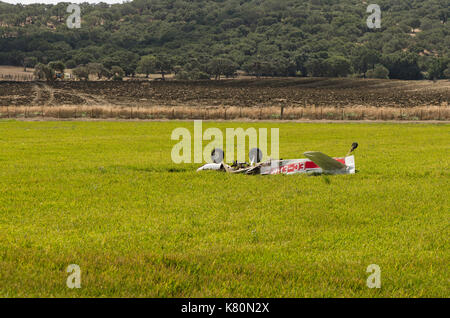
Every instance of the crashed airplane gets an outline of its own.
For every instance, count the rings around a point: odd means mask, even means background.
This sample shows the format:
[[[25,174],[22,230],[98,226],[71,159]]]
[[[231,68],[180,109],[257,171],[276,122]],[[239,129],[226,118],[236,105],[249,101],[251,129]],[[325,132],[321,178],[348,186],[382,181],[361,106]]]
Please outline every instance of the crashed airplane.
[[[230,173],[253,174],[269,175],[278,174],[297,174],[302,173],[314,175],[323,174],[330,174],[334,175],[347,174],[354,174],[356,171],[354,155],[350,154],[358,147],[358,143],[354,142],[346,157],[332,158],[320,152],[310,151],[304,153],[305,159],[271,160],[261,161],[263,157],[261,150],[257,148],[251,149],[249,153],[250,163],[244,162],[241,163],[236,161],[231,165],[224,163],[224,153],[222,149],[218,148],[214,149],[211,154],[212,163],[208,163],[197,169],[197,171],[214,170]]]

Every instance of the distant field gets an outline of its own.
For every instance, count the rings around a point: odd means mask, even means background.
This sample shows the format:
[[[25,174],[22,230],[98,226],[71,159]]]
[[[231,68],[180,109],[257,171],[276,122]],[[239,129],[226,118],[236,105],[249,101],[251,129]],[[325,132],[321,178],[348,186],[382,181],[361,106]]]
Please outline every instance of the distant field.
[[[11,66],[4,65],[0,65],[0,74],[4,74],[2,75],[9,74],[28,75],[33,73],[34,69],[32,68],[27,67],[27,71],[25,72],[23,67]]]
[[[58,81],[53,83],[39,82],[0,82],[0,106],[52,106],[75,105],[106,106],[132,106],[210,107],[228,106],[251,107],[266,107],[283,105],[289,107],[339,107],[362,106],[387,107],[449,106],[450,98],[450,80],[444,80],[435,82],[429,81],[409,81],[366,79],[334,78],[269,78],[267,79],[253,79],[210,81],[125,81],[121,82],[113,81]]]
[[[27,67],[26,72],[25,72],[23,67],[4,65],[0,65],[0,80],[7,80],[10,76],[14,80],[24,81],[28,81],[35,80],[33,73],[34,72],[34,68]],[[149,79],[161,78],[161,74],[150,74]],[[93,75],[90,75],[90,80],[97,80],[97,76]],[[65,73],[72,74],[72,69],[65,69]],[[174,74],[165,75],[168,79],[173,78]],[[125,77],[125,80],[131,79],[129,77]],[[145,75],[138,75],[141,77],[145,77]]]
[[[19,122],[1,120],[0,126],[0,297],[102,297],[106,296],[141,297],[449,297],[449,290],[450,144],[450,126],[425,124],[385,124],[203,123],[204,127],[280,127],[280,153],[283,158],[294,158],[309,150],[319,150],[333,156],[345,154],[351,142],[358,141],[360,145],[356,152],[357,175],[343,176],[251,176],[214,173],[196,173],[197,164],[174,165],[170,160],[171,147],[176,143],[170,140],[171,131],[180,125],[192,130],[192,122]],[[66,267],[73,263],[81,267],[82,289],[66,288]],[[381,269],[382,289],[368,289],[366,267],[377,263]]]
[[[272,120],[277,119],[300,120],[438,120],[450,120],[450,81],[445,80],[434,83],[430,81],[408,81],[337,78],[274,78],[272,79],[251,79],[185,82],[181,81],[127,81],[123,82],[101,81],[88,82],[70,81],[50,83],[40,82],[0,82],[0,118],[105,118],[146,119],[239,119]]]
[[[10,66],[0,65],[0,82],[3,81],[29,81],[34,80],[34,74],[33,76],[34,69],[32,68],[28,68],[27,67],[26,72],[23,67]]]

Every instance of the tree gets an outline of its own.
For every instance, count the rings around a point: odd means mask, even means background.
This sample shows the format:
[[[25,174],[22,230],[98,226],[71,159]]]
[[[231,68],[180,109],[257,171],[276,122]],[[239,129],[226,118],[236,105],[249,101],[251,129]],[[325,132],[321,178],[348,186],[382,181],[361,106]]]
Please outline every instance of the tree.
[[[224,67],[223,74],[223,75],[227,78],[233,77],[233,78],[237,76],[238,64],[230,60],[229,61]]]
[[[41,63],[39,63],[35,66],[34,71],[34,76],[39,80],[45,80],[45,74],[44,69],[45,65]]]
[[[124,76],[125,76],[125,71],[119,66],[112,66],[111,71],[112,77],[113,75],[113,80],[118,81],[122,81]]]
[[[95,60],[95,57],[91,54],[86,52],[80,51],[75,54],[72,59],[74,60],[76,65],[85,65]]]
[[[173,71],[175,76],[179,74],[179,73],[184,71],[182,66],[180,65],[176,65],[173,67]]]
[[[194,80],[210,80],[210,75],[202,71],[197,69],[194,69],[190,71],[189,70],[188,75],[189,79]]]
[[[394,79],[415,80],[423,78],[422,77],[421,71],[418,65],[418,55],[414,53],[403,52],[401,53],[396,53],[384,56],[383,55],[382,64],[388,68],[389,72],[389,78]]]
[[[364,46],[358,46],[353,50],[351,59],[353,67],[356,72],[360,74],[362,73],[365,78],[366,74],[369,68],[374,69],[376,64],[380,61],[380,53],[372,49],[370,49]]]
[[[432,57],[426,64],[426,70],[428,74],[428,79],[432,80],[441,79],[445,77],[444,72],[447,67],[447,65],[450,65],[450,60],[444,58],[440,58]]]
[[[433,80],[439,79],[441,77],[442,73],[442,67],[438,59],[433,59],[429,64],[427,68],[428,74],[428,79]]]
[[[389,71],[387,68],[380,64],[377,64],[373,70],[368,70],[367,73],[367,77],[370,78],[386,79],[389,78]]]
[[[450,79],[450,67],[448,68],[445,70],[444,70],[443,74],[445,78]]]
[[[421,23],[420,19],[418,18],[411,18],[411,19],[407,21],[407,24],[414,30],[420,27]]]
[[[137,72],[146,75],[147,79],[151,73],[156,71],[157,61],[156,57],[152,55],[146,55],[148,56],[143,56],[140,60],[137,65]]]
[[[182,70],[180,71],[175,74],[175,78],[178,80],[187,80],[191,79],[189,72],[187,72]]]
[[[253,57],[247,62],[243,64],[243,69],[247,74],[256,76],[258,78],[263,75],[263,65],[264,61],[258,56],[254,56],[256,57]]]
[[[273,76],[295,76],[296,74],[297,66],[294,60],[286,57],[281,54],[277,54],[275,55],[270,57],[271,62],[272,61],[271,65],[273,69],[272,72]]]
[[[25,72],[28,70],[25,68],[30,67],[34,67],[37,63],[37,58],[35,57],[25,57],[23,60],[24,73]]]
[[[55,78],[55,71],[47,65],[40,63],[39,63],[35,66],[34,75],[40,80],[53,81]]]
[[[139,55],[129,51],[125,50],[118,50],[103,58],[101,62],[107,69],[111,69],[114,66],[118,66],[124,71],[124,75],[128,76],[129,75],[134,75],[136,70],[139,59]]]
[[[305,62],[306,63],[308,59],[308,55],[305,52],[301,51],[295,56],[295,58],[294,59],[296,64],[296,68],[299,73],[300,71],[301,76],[306,76],[307,74],[307,70],[305,66]]]
[[[156,56],[155,63],[155,68],[158,73],[161,74],[162,80],[165,80],[165,74],[172,72],[173,68],[173,63],[172,58],[166,55],[161,54]]]
[[[53,61],[48,64],[49,67],[55,71],[60,73],[64,73],[65,68],[66,68],[65,64],[61,61]]]
[[[349,60],[344,57],[340,56],[332,56],[324,61],[326,66],[329,67],[327,74],[328,76],[335,77],[344,77],[351,73],[351,64]]]
[[[66,66],[68,69],[72,69],[76,67],[77,66],[76,62],[72,59],[71,59],[66,62]]]
[[[313,58],[309,58],[307,62],[305,64],[306,70],[307,68],[307,73],[309,76],[318,77],[328,76],[329,74],[330,65],[328,64],[327,59],[324,59],[319,57],[315,57]]]
[[[76,67],[72,72],[74,76],[78,78],[79,80],[83,80],[88,81],[89,79],[89,69],[88,67],[84,65],[79,65],[81,66]]]
[[[89,63],[87,66],[89,73],[89,74],[93,74],[96,75],[99,80],[103,78],[101,77],[110,77],[109,71],[100,63]]]
[[[227,58],[215,58],[210,61],[208,65],[209,73],[214,76],[216,80],[220,79],[220,75],[224,75],[227,77],[234,75],[238,67],[236,63],[235,63],[231,60]]]

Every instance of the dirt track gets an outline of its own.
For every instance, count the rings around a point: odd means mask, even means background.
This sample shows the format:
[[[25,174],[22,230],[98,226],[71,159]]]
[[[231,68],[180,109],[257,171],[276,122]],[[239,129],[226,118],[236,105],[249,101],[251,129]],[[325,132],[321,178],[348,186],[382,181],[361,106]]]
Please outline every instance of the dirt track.
[[[55,106],[72,105],[95,106],[180,106],[199,107],[224,106],[249,107],[253,106],[322,107],[353,107],[357,106],[396,107],[406,108],[420,106],[447,106],[450,101],[450,81],[439,81],[435,83],[428,81],[409,81],[313,78],[296,78],[292,79],[268,79],[185,82],[171,81],[163,82],[157,81],[147,82],[130,81],[120,82],[57,82],[53,83],[33,82],[0,82],[0,106]]]

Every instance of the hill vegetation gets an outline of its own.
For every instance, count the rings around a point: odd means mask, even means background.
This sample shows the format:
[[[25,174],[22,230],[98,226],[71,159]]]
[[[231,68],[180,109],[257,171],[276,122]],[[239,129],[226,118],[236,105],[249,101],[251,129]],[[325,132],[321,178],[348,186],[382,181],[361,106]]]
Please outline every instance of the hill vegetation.
[[[431,79],[450,78],[450,28],[448,23],[449,9],[448,0],[377,0],[382,12],[381,29],[369,29],[366,23],[368,2],[353,0],[136,0],[120,4],[81,4],[82,25],[80,29],[69,29],[66,24],[68,3],[53,5],[36,4],[30,5],[13,5],[0,2],[0,64],[31,66],[60,61],[68,68],[77,68],[79,78],[87,78],[85,73],[94,73],[101,77],[120,79],[125,75],[160,73],[162,77],[168,73],[175,73],[179,79],[203,79],[235,76],[237,69],[256,76],[297,76],[340,77],[347,76],[404,79]],[[43,75],[48,71],[40,65]]]

